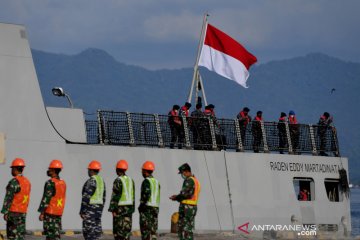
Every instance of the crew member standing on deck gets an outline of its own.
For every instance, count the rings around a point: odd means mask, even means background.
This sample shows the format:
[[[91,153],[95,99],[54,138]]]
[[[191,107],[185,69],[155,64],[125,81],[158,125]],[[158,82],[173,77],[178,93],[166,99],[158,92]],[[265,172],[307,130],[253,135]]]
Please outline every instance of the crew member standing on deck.
[[[64,180],[60,179],[59,174],[63,167],[63,163],[59,160],[52,160],[48,168],[47,175],[51,178],[45,183],[43,196],[39,207],[38,212],[40,212],[39,220],[43,221],[43,225],[44,235],[46,236],[46,240],[56,240],[60,239],[60,234],[62,229],[62,225],[61,220],[65,205],[66,197],[66,184]]]
[[[102,227],[101,220],[105,199],[106,193],[104,179],[100,176],[98,174],[101,169],[101,163],[95,160],[89,163],[88,168],[88,176],[90,177],[85,183],[82,190],[82,199],[80,211],[80,216],[83,220],[82,231],[83,229],[83,235],[85,240],[95,240],[100,238],[102,234]]]
[[[188,117],[189,115],[189,109],[191,108],[192,104],[188,102],[186,102],[184,106],[181,107],[180,111],[179,116],[183,116]]]
[[[327,133],[328,129],[332,129],[331,122],[332,124],[333,118],[328,112],[324,112],[324,113],[320,118],[318,124],[318,134],[320,138],[320,156],[328,156],[328,154],[324,151],[326,151],[327,141]]]
[[[259,149],[262,141],[263,136],[262,135],[262,129],[261,124],[263,120],[262,113],[262,111],[258,111],[256,115],[256,116],[252,122],[252,127],[253,143],[253,147],[254,153],[259,153]]]
[[[206,124],[206,119],[204,118],[204,114],[202,111],[202,106],[201,102],[196,104],[196,109],[192,112],[191,113],[191,121],[190,128],[193,134],[193,136],[194,150],[201,149],[205,146],[202,145],[205,143],[204,136],[204,131]]]
[[[195,224],[195,218],[197,211],[197,204],[201,187],[199,182],[192,173],[189,164],[185,163],[178,168],[179,172],[184,180],[184,182],[180,194],[171,196],[170,198],[171,200],[180,202],[179,211],[178,231],[178,235],[180,240],[193,240],[193,231]]]
[[[168,123],[170,127],[171,135],[171,139],[170,148],[174,148],[175,143],[178,142],[178,148],[181,149],[184,141],[183,130],[182,132],[183,125],[182,127],[182,122],[179,116],[179,109],[180,109],[179,105],[173,105],[173,106],[172,110],[168,113]]]
[[[141,186],[141,193],[140,204],[138,208],[140,216],[140,227],[142,240],[152,240],[157,239],[158,219],[160,199],[160,185],[157,179],[153,178],[152,174],[155,169],[154,163],[150,161],[146,161],[142,167],[142,175],[144,179]]]
[[[242,143],[243,147],[245,145],[246,131],[248,125],[251,121],[251,117],[249,114],[250,109],[248,107],[244,107],[242,111],[241,110],[237,116],[237,118],[239,123],[241,138]]]
[[[26,216],[29,202],[30,198],[31,185],[28,179],[22,175],[23,170],[25,166],[24,160],[20,158],[13,159],[11,166],[11,173],[13,177],[9,182],[6,188],[6,193],[4,201],[2,210],[1,211],[4,215],[4,219],[6,222],[6,230],[7,238],[10,239],[23,240],[25,236],[26,230]]]
[[[288,119],[290,136],[292,146],[293,150],[294,153],[297,154],[299,144],[300,130],[300,125],[299,125],[295,115],[295,112],[291,110],[290,112],[289,110],[289,115]]]
[[[126,160],[118,160],[116,167],[116,173],[118,176],[114,181],[112,194],[109,209],[108,211],[112,213],[113,219],[113,234],[115,240],[126,240],[130,239],[132,227],[132,216],[135,210],[135,185],[133,180],[125,173],[128,168],[128,164]]]
[[[278,131],[279,141],[279,153],[282,154],[283,154],[285,149],[287,145],[287,140],[286,123],[286,113],[282,112],[281,113],[280,118],[279,118],[277,127]]]

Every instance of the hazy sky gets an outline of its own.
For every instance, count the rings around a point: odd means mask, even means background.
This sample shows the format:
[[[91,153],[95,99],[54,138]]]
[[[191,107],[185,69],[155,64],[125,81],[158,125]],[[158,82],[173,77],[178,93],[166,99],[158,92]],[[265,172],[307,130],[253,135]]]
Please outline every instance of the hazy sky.
[[[31,47],[35,49],[57,53],[76,54],[90,47],[103,49],[116,58],[120,62],[142,66],[150,69],[192,67],[194,64],[203,16],[206,11],[210,13],[209,22],[235,38],[257,57],[260,64],[273,60],[302,56],[312,52],[320,52],[349,61],[360,62],[360,0],[354,0],[169,0],[0,0],[0,21],[26,25]]]

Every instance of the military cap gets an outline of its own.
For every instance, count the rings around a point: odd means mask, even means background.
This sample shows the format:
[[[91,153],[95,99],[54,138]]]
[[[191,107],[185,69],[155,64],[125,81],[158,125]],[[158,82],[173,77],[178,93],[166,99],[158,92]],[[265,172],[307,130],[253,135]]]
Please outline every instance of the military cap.
[[[173,109],[175,110],[179,110],[180,108],[180,106],[178,105],[173,105]]]
[[[179,172],[178,171],[179,174],[183,172],[183,171],[187,171],[186,170],[191,172],[191,168],[189,164],[187,163],[186,163],[182,165],[178,168]]]

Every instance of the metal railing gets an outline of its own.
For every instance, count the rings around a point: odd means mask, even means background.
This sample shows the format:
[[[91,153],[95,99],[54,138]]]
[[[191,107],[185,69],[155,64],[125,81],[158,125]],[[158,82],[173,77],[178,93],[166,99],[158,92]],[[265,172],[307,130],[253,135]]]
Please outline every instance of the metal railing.
[[[339,151],[336,130],[334,127],[328,127],[305,124],[294,124],[271,122],[251,122],[245,126],[240,124],[237,119],[213,119],[206,117],[203,118],[179,117],[181,124],[175,124],[172,118],[166,115],[106,111],[99,111],[97,114],[97,121],[86,121],[87,138],[88,144],[126,145],[131,146],[145,146],[160,147],[181,148],[201,150],[223,150],[265,152],[274,152],[296,154],[330,155],[339,156]]]

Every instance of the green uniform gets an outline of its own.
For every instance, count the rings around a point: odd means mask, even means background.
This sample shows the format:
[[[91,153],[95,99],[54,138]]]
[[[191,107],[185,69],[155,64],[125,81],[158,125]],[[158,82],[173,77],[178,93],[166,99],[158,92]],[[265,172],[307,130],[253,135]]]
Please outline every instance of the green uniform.
[[[19,182],[14,178],[9,181],[9,182],[6,188],[6,194],[4,200],[3,207],[1,211],[5,216],[6,214],[8,218],[6,227],[7,237],[9,239],[13,239],[20,240],[24,239],[24,238],[26,231],[26,213],[24,213],[10,212],[10,208],[12,204],[14,196],[17,193],[21,190]]]
[[[160,186],[157,180],[151,176],[150,176],[142,181],[141,192],[140,205],[138,209],[140,216],[140,227],[142,240],[152,240],[157,239],[158,219],[159,210],[160,192]]]
[[[113,233],[115,240],[119,239],[130,239],[132,227],[132,215],[135,210],[135,185],[133,180],[128,177],[129,181],[127,182],[124,177],[122,179],[119,177],[114,180],[113,186],[113,190],[111,198],[110,205],[108,211],[117,214],[113,218]],[[130,193],[132,192],[131,196],[125,197],[126,193]],[[123,180],[126,186],[124,189],[123,185]],[[125,203],[127,199],[130,202]]]
[[[56,240],[60,239],[61,230],[62,230],[61,216],[52,215],[48,214],[45,213],[46,208],[48,207],[51,199],[56,194],[55,183],[50,179],[45,183],[43,196],[39,207],[38,212],[42,213],[44,214],[43,227],[44,231],[44,235],[45,235],[47,240]]]
[[[195,224],[195,218],[197,211],[197,206],[195,205],[191,205],[180,203],[179,210],[178,233],[179,239],[182,240],[192,240],[193,238],[193,231]],[[180,202],[186,199],[191,199],[194,193],[195,188],[195,184],[194,180],[189,177],[184,180],[182,188],[180,194],[176,196],[176,200]]]

